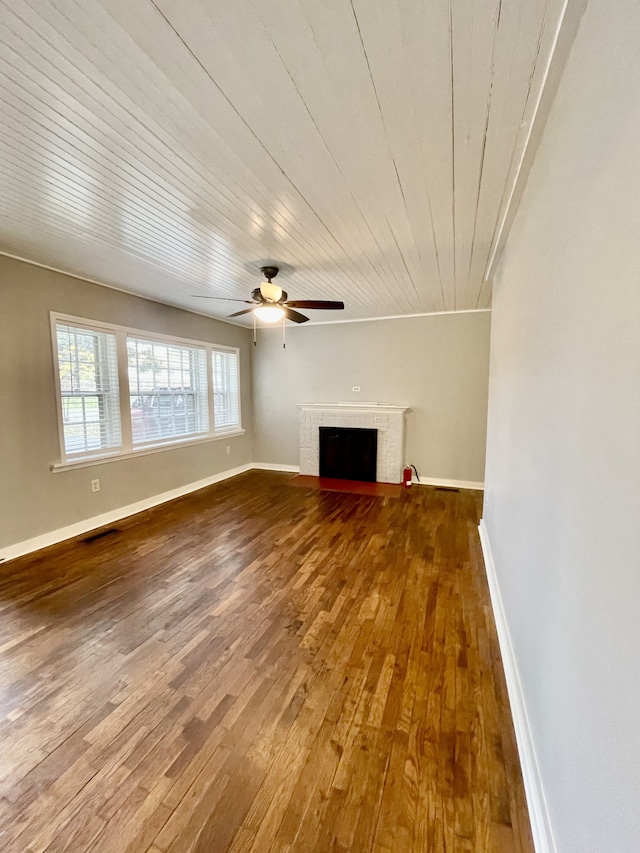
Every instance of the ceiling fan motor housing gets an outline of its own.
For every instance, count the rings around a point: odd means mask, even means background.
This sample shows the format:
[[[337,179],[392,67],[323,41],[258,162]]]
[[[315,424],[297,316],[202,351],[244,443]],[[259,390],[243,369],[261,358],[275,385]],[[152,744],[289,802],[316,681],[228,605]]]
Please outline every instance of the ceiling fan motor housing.
[[[276,277],[279,271],[279,268],[275,266],[265,266],[260,268],[263,274],[269,283],[270,283],[272,279]]]

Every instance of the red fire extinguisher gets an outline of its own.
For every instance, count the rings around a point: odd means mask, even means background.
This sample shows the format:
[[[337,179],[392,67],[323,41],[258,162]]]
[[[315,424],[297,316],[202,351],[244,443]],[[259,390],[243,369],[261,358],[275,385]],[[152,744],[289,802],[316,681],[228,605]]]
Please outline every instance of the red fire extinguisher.
[[[406,466],[403,471],[403,487],[407,488],[411,487],[412,483],[412,470],[410,466]]]

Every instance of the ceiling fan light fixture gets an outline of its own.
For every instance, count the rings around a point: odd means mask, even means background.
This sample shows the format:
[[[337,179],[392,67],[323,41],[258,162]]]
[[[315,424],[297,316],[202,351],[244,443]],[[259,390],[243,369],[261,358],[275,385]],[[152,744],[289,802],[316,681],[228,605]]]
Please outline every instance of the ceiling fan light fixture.
[[[274,323],[283,318],[285,312],[281,307],[275,306],[267,306],[263,305],[253,310],[258,319],[267,323]]]

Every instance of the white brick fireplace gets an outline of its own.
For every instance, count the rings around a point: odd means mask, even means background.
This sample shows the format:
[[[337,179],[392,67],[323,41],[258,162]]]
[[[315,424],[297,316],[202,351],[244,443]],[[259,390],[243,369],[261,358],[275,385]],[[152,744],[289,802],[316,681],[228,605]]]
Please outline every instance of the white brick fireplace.
[[[406,415],[411,410],[407,407],[372,403],[300,403],[300,474],[319,476],[319,426],[373,429],[377,429],[377,482],[399,483],[402,479],[402,470],[404,465],[405,427]]]

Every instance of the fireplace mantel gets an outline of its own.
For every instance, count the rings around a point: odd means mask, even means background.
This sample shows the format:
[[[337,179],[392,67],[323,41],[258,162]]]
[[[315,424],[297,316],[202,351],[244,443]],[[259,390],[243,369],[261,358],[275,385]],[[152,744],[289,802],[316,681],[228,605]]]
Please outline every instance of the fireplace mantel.
[[[411,411],[409,407],[403,406],[399,406],[386,403],[364,402],[338,402],[330,403],[321,402],[315,403],[298,403],[297,406],[302,410],[313,410],[336,411],[351,410],[365,412],[386,412],[407,413]]]
[[[405,422],[409,407],[386,403],[366,402],[316,402],[296,404],[300,410],[300,473],[317,476],[319,472],[319,426],[326,426],[373,429],[378,430],[377,467],[377,481],[395,483],[401,482],[404,463],[405,431]]]

